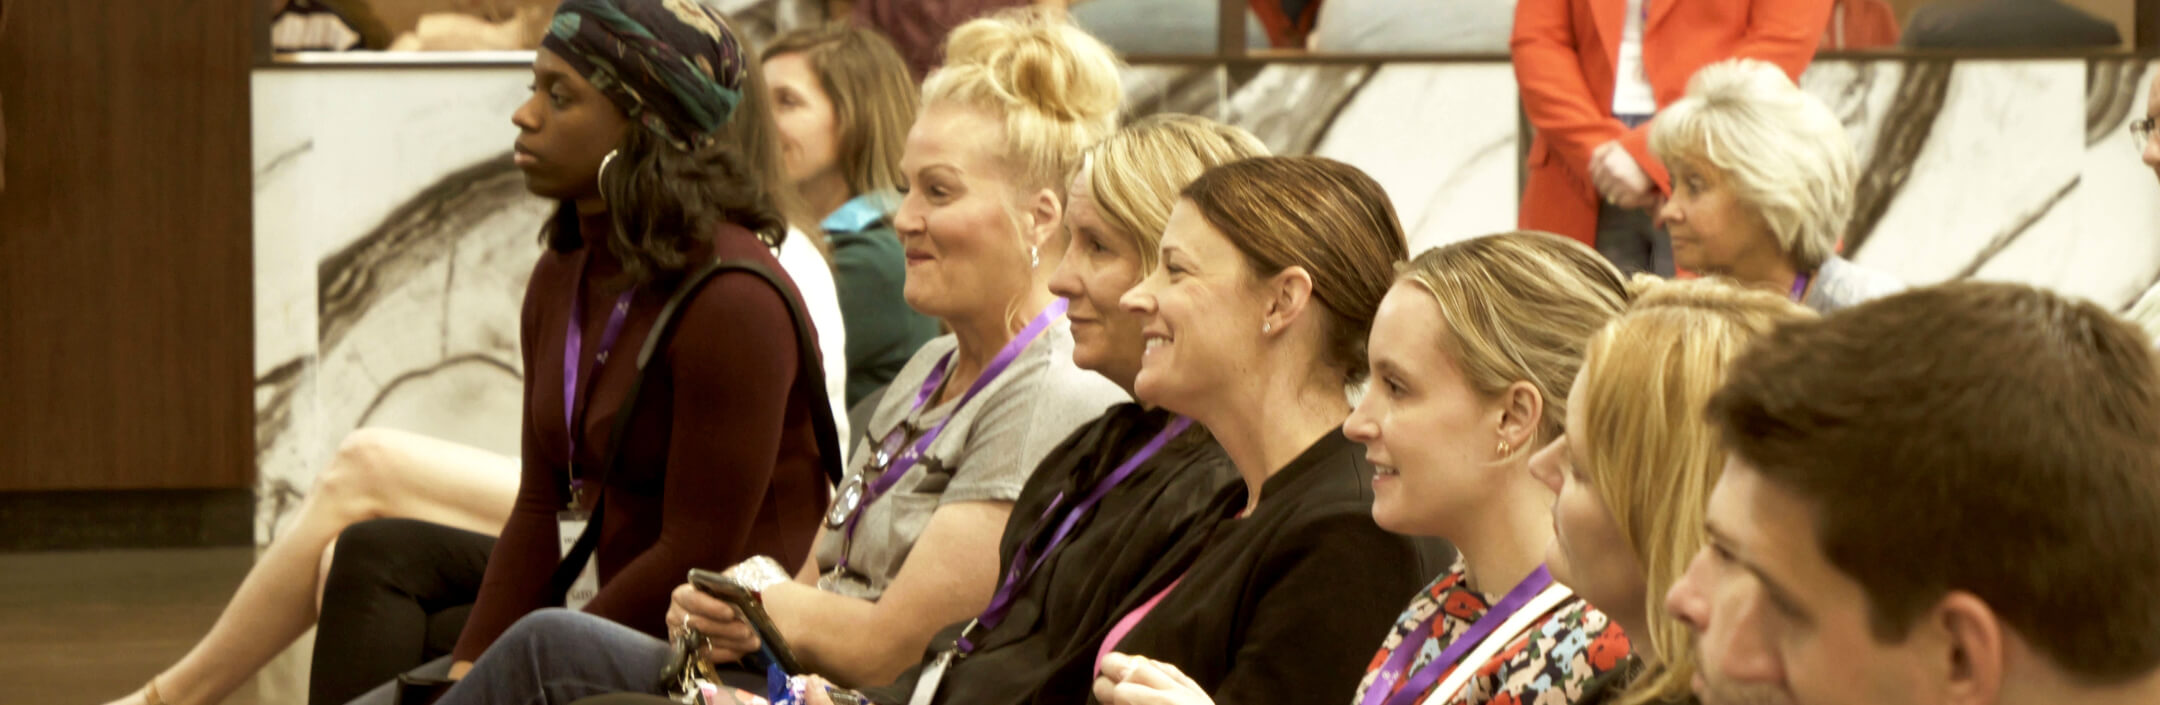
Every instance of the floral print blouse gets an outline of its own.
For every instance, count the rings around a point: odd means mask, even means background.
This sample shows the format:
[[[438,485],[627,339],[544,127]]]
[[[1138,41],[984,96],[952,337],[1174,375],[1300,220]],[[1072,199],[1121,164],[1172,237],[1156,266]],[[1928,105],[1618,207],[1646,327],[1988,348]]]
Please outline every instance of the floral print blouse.
[[[1467,686],[1450,701],[1433,700],[1430,692],[1420,702],[1429,705],[1560,705],[1577,702],[1591,680],[1608,671],[1624,668],[1631,648],[1625,634],[1607,616],[1577,597],[1563,602],[1479,668]],[[1434,659],[1489,609],[1499,596],[1479,593],[1466,586],[1465,565],[1459,557],[1451,569],[1422,590],[1402,613],[1370,663],[1352,704],[1362,703],[1368,687],[1395,647],[1429,616],[1440,612],[1440,621],[1397,686]]]

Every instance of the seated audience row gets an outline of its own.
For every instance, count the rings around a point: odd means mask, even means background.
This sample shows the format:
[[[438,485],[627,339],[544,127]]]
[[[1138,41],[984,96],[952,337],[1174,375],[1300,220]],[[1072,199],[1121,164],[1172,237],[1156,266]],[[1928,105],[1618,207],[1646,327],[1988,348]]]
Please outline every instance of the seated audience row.
[[[1348,697],[1359,703],[1804,702],[2147,702],[2160,690],[2160,610],[2132,604],[2160,582],[2159,373],[2147,338],[2100,309],[2022,286],[1959,283],[1909,292],[1834,255],[1851,208],[1852,150],[1835,118],[1770,63],[1713,63],[1648,127],[1647,148],[1671,168],[1673,257],[1708,281],[1631,280],[1584,243],[1528,230],[1473,238],[1411,256],[1389,197],[1361,170],[1319,157],[1270,157],[1251,134],[1201,118],[1160,115],[1118,130],[1119,63],[1109,47],[1051,12],[1007,13],[959,26],[914,107],[897,53],[862,30],[824,29],[781,39],[759,61],[716,12],[664,0],[567,0],[534,63],[534,98],[518,111],[517,161],[533,191],[560,201],[526,299],[526,442],[514,499],[439,495],[502,461],[386,435],[410,454],[366,491],[333,493],[268,557],[203,646],[131,700],[190,703],[228,691],[274,649],[304,626],[314,562],[328,564],[312,700],[335,702],[946,702],[1265,703]],[[784,246],[832,236],[845,322],[825,333]],[[721,571],[759,610],[676,579],[695,567]],[[862,440],[843,456],[841,400],[869,407]],[[459,634],[448,656],[423,664],[430,635]],[[861,352],[840,344],[842,326],[880,343]],[[223,661],[216,645],[256,640]]]

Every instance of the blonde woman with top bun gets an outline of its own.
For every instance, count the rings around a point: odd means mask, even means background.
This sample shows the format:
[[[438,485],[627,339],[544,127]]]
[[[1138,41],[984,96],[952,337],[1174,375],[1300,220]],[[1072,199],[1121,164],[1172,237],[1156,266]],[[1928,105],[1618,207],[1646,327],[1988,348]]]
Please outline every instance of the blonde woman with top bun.
[[[1629,310],[1590,339],[1568,414],[1567,434],[1546,445],[1531,461],[1531,473],[1554,492],[1554,538],[1544,556],[1554,576],[1605,612],[1632,638],[1633,660],[1587,687],[1580,702],[1637,705],[1688,700],[1696,655],[1687,628],[1668,612],[1663,599],[1705,543],[1701,528],[1710,493],[1723,469],[1726,453],[1703,411],[1732,359],[1779,324],[1812,317],[1812,313],[1771,293],[1742,289],[1714,279],[1672,283],[1638,276]]]
[[[886,684],[919,660],[936,630],[981,612],[998,584],[998,536],[1028,475],[1071,431],[1127,397],[1119,385],[1074,366],[1065,306],[1046,286],[1065,248],[1065,183],[1086,149],[1113,131],[1121,98],[1118,61],[1103,44],[1060,19],[1030,11],[974,20],[954,31],[946,44],[947,65],[925,81],[922,107],[900,158],[903,197],[892,220],[907,259],[904,297],[911,308],[939,320],[951,333],[927,342],[895,377],[872,417],[820,526],[809,560],[793,567],[762,557],[718,569],[760,595],[765,609],[803,667],[849,687]],[[482,662],[443,702],[523,701],[542,692],[552,699],[650,687],[670,651],[667,643],[559,610],[534,616],[510,634],[506,656]],[[700,656],[763,692],[764,672],[758,635],[735,609],[685,583],[677,588],[665,619],[675,632],[694,631],[710,640]],[[561,663],[544,663],[532,655],[555,649]]]

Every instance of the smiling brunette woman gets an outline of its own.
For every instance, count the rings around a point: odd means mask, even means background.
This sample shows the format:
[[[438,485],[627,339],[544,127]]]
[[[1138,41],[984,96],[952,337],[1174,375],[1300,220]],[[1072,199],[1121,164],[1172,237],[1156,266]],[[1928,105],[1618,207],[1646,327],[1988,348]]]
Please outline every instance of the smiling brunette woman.
[[[1343,427],[1348,438],[1365,444],[1365,457],[1377,467],[1367,508],[1371,520],[1395,535],[1446,538],[1461,551],[1461,559],[1422,591],[1402,590],[1416,596],[1388,630],[1384,627],[1333,643],[1366,674],[1362,685],[1354,675],[1334,691],[1366,705],[1557,702],[1626,656],[1626,641],[1604,616],[1561,590],[1549,589],[1542,558],[1551,530],[1550,493],[1524,469],[1534,448],[1560,435],[1568,394],[1589,335],[1620,312],[1626,296],[1618,271],[1592,250],[1574,241],[1545,233],[1510,233],[1476,238],[1428,251],[1407,265],[1376,310],[1369,340],[1371,387]],[[1197,703],[1250,704],[1250,694],[1231,695],[1152,660],[1108,666],[1097,696],[1120,704]],[[1341,606],[1331,602],[1327,611],[1299,616],[1319,628],[1337,628]],[[1345,573],[1376,572],[1376,566],[1344,567]],[[1299,702],[1311,702],[1322,691],[1301,691]],[[1370,638],[1385,634],[1377,655]],[[1318,648],[1297,655],[1313,660]]]
[[[1133,387],[1139,400],[1194,419],[1217,439],[1239,475],[1221,485],[1200,511],[1210,530],[1193,532],[1159,552],[1158,564],[1116,599],[1116,619],[1097,652],[1079,655],[1078,665],[1100,676],[1093,695],[1111,701],[1114,684],[1135,674],[1134,664],[1191,674],[1183,683],[1199,694],[1243,704],[1311,702],[1316,693],[1349,692],[1362,672],[1371,638],[1386,629],[1396,602],[1444,564],[1445,546],[1388,534],[1369,515],[1373,469],[1340,429],[1351,407],[1346,390],[1366,375],[1364,335],[1406,247],[1398,219],[1379,184],[1353,167],[1318,157],[1260,157],[1213,168],[1185,189],[1169,217],[1158,266],[1121,301],[1140,320],[1147,349]],[[1044,689],[1039,702],[1077,702],[1085,693]]]

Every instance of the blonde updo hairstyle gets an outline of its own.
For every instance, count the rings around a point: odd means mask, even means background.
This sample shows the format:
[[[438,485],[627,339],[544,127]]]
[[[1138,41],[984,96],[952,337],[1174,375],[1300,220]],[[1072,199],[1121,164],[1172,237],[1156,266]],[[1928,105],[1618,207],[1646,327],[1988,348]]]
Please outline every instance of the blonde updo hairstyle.
[[[1180,190],[1214,166],[1269,153],[1265,145],[1247,130],[1202,117],[1182,114],[1160,114],[1143,118],[1119,130],[1087,152],[1083,162],[1088,168],[1086,185],[1106,226],[1133,238],[1143,273],[1154,270],[1159,256],[1158,247]]]
[[[1060,17],[1036,10],[1025,9],[1002,12],[967,22],[951,31],[944,46],[946,63],[926,78],[921,93],[924,106],[947,102],[963,104],[1002,118],[1005,159],[1023,192],[1049,188],[1059,192],[1084,151],[1115,131],[1122,98],[1120,63],[1113,52],[1099,40]]]
[[[1445,356],[1456,364],[1469,386],[1484,399],[1496,399],[1515,383],[1525,381],[1535,387],[1544,405],[1534,440],[1509,451],[1510,459],[1527,456],[1562,435],[1568,404],[1589,337],[1622,313],[1628,302],[1627,285],[1620,272],[1596,252],[1574,240],[1544,232],[1516,231],[1483,236],[1427,250],[1403,266],[1397,281],[1414,284],[1430,293],[1439,305],[1448,335],[1442,336]]]
[[[1684,697],[1689,690],[1696,653],[1687,628],[1666,610],[1663,598],[1704,544],[1702,526],[1710,493],[1722,472],[1727,454],[1704,411],[1734,358],[1780,324],[1813,317],[1813,313],[1773,293],[1746,289],[1718,280],[1666,281],[1640,274],[1631,285],[1635,299],[1624,314],[1589,338],[1584,364],[1584,386],[1574,392],[1583,409],[1583,427],[1568,429],[1571,439],[1580,441],[1590,489],[1601,499],[1643,569],[1649,634],[1629,636],[1652,641],[1660,662],[1634,681],[1621,701],[1634,705]]]

